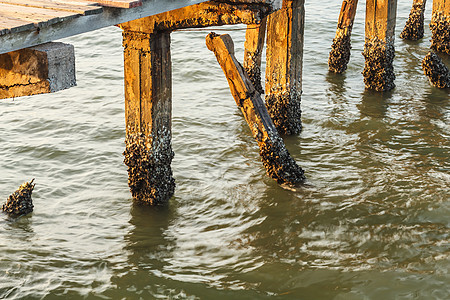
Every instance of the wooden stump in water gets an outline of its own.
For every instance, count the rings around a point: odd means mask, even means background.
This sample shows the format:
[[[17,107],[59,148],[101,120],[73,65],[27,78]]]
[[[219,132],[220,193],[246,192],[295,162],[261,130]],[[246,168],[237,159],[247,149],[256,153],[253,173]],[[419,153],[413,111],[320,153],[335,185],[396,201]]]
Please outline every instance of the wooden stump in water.
[[[351,43],[350,41],[353,24],[356,13],[357,5],[359,0],[344,0],[342,4],[341,10],[339,18],[335,37],[333,40],[332,48],[329,55],[328,65],[331,72],[339,73],[343,73],[347,69],[347,65],[349,61],[350,57]]]
[[[304,30],[304,0],[283,0],[283,8],[269,15],[267,27],[266,74],[265,102],[270,115],[279,133],[288,135],[300,133],[302,128],[301,119],[301,107],[300,107],[302,88],[302,74],[303,52]]]
[[[211,32],[206,38],[206,43],[209,50],[213,51],[220,65],[224,72],[229,84],[231,92],[235,100],[237,105],[241,110],[249,126],[253,136],[259,145],[261,158],[269,176],[276,180],[280,184],[295,184],[302,183],[305,179],[304,172],[291,157],[276,129],[261,98],[259,93],[257,92],[247,74],[234,56],[234,45],[230,35],[217,35]]]
[[[393,89],[395,86],[394,82],[395,78],[393,67],[393,60],[395,55],[394,44],[394,35],[396,19],[397,0],[375,1],[377,0],[366,0],[366,7],[365,43],[363,54],[365,58],[365,65],[363,73],[366,88],[378,91],[387,91]]]
[[[33,178],[32,182],[27,182],[21,185],[18,190],[16,190],[13,194],[9,196],[6,202],[2,207],[2,211],[3,211],[11,217],[18,217],[32,212],[34,207],[32,203],[32,197],[31,199],[32,192],[35,186]]]
[[[413,0],[413,5],[409,17],[401,34],[400,33],[400,38],[410,40],[418,40],[423,38],[424,32],[424,15],[426,0]]]
[[[431,49],[440,52],[450,55],[450,0],[434,0],[433,3],[432,20],[430,24],[430,28],[432,31]]]
[[[449,70],[442,61],[437,54],[432,51],[430,51],[425,57],[422,62],[422,69],[432,85],[439,88],[450,88],[450,72]]]

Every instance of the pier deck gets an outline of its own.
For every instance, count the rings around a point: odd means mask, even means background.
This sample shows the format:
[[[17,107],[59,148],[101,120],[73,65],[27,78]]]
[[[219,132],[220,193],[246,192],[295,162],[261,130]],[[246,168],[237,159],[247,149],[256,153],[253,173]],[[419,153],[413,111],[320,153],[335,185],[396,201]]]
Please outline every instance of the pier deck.
[[[192,5],[207,1],[204,0],[92,0],[0,0],[0,54],[34,46],[55,40],[114,25]]]

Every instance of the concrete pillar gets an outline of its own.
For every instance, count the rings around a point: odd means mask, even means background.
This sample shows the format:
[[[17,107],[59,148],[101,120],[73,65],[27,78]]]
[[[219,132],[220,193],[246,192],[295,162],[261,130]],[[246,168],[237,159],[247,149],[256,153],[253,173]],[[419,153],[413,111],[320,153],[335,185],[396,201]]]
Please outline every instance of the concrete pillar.
[[[267,27],[266,89],[265,99],[267,108],[276,128],[280,134],[296,134],[300,132],[302,128],[301,121],[301,107],[300,107],[302,88],[302,74],[303,52],[304,28],[304,0],[283,0],[283,8],[268,16]]]
[[[213,51],[227,78],[231,92],[238,106],[241,110],[260,149],[260,154],[265,168],[268,175],[274,179],[280,184],[295,184],[302,183],[305,179],[304,172],[291,157],[276,129],[260,96],[256,91],[247,74],[236,59],[234,55],[234,44],[229,35],[217,35],[211,32],[206,39],[206,43],[209,50]]]
[[[128,168],[130,190],[134,199],[139,203],[154,205],[166,202],[174,193],[175,183],[172,175],[171,164],[174,155],[171,145],[172,80],[171,75],[170,32],[144,32],[139,26],[133,27],[133,22],[128,22],[128,27],[123,33],[125,84],[126,149],[124,153],[124,161]]]
[[[393,89],[395,86],[394,82],[395,78],[393,67],[393,60],[395,55],[394,44],[394,35],[396,20],[397,0],[385,0],[381,1],[373,0],[366,0],[366,7],[365,43],[363,54],[365,58],[365,65],[363,73],[366,88],[378,91],[387,91]]]
[[[430,26],[432,32],[431,49],[436,51],[445,53],[450,55],[450,0],[433,0],[433,4],[432,19]]]
[[[7,53],[0,55],[0,99],[9,98],[54,92],[76,86],[75,61],[74,46],[59,42],[52,42],[33,47]]]
[[[334,37],[331,49],[329,56],[328,65],[331,72],[339,73],[343,73],[347,69],[347,65],[349,61],[350,57],[351,42],[350,41],[352,28],[356,13],[357,8],[358,0],[344,0],[342,4],[337,27],[335,38]]]
[[[424,15],[426,0],[413,0],[413,5],[409,17],[401,34],[400,33],[400,38],[410,40],[418,40],[423,38],[424,32]]]

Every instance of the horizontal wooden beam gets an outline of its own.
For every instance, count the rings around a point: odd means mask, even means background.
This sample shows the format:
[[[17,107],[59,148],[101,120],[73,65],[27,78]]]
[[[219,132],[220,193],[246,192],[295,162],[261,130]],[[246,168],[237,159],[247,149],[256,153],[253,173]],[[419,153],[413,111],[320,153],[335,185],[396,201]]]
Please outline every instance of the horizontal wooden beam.
[[[76,85],[75,72],[75,64],[74,47],[71,45],[58,42],[59,43],[48,43],[34,47],[11,52],[0,55],[0,99],[8,98],[12,98],[59,91]]]
[[[21,49],[30,47],[63,38],[107,27],[145,17],[204,2],[207,0],[147,0],[142,3],[142,6],[128,9],[124,9],[108,7],[103,7],[103,13],[87,16],[83,16],[62,22],[43,28],[35,28],[24,31],[14,33],[6,34],[0,36],[0,54]]]

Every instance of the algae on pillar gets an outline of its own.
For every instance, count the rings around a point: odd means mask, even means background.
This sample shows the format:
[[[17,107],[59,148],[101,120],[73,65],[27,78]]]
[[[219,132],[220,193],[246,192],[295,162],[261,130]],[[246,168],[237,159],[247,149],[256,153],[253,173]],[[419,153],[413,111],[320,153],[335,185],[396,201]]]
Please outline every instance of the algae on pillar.
[[[407,21],[403,30],[400,35],[400,38],[410,40],[418,40],[423,38],[424,32],[424,15],[426,0],[413,0],[413,5]]]
[[[433,0],[433,4],[432,19],[430,24],[430,28],[432,32],[431,49],[436,51],[445,53],[450,55],[450,0]]]
[[[152,205],[164,203],[174,194],[175,182],[172,175],[171,164],[174,155],[171,145],[171,126],[172,92],[170,41],[170,32],[144,32],[142,27],[134,26],[133,21],[123,26],[123,35],[125,79],[125,103],[126,137],[125,163],[128,167],[129,178],[128,182],[134,200],[138,202]]]
[[[265,99],[267,108],[276,128],[280,134],[296,134],[300,132],[302,128],[301,119],[301,107],[300,107],[302,88],[302,74],[303,52],[304,30],[304,0],[284,0],[282,8],[269,15],[267,23],[266,82],[266,90]]]
[[[304,172],[296,163],[290,155],[277,131],[259,94],[253,85],[247,74],[236,59],[234,55],[234,45],[230,35],[217,35],[211,32],[206,38],[206,43],[209,50],[213,51],[221,67],[225,74],[229,84],[231,93],[233,96],[237,105],[241,110],[260,149],[260,153],[262,161],[268,175],[274,179],[280,184],[289,184],[291,185],[301,183],[305,180]]]
[[[395,86],[394,82],[395,78],[393,67],[393,60],[395,55],[394,44],[394,35],[396,19],[397,0],[387,0],[383,1],[371,0],[366,0],[366,7],[365,42],[363,54],[365,58],[365,65],[363,73],[366,88],[378,91],[387,91],[393,89]]]
[[[350,59],[351,41],[350,41],[353,24],[355,18],[358,0],[344,0],[342,4],[341,11],[339,17],[336,33],[335,37],[332,44],[328,62],[330,72],[343,73],[347,69],[347,65]]]

